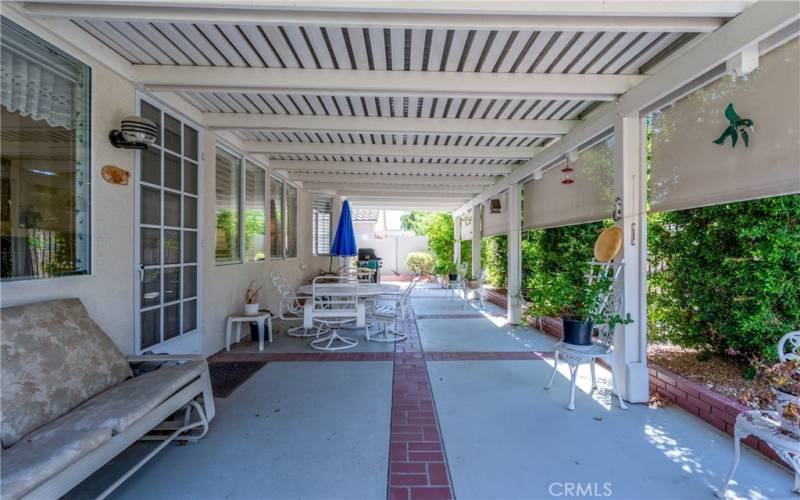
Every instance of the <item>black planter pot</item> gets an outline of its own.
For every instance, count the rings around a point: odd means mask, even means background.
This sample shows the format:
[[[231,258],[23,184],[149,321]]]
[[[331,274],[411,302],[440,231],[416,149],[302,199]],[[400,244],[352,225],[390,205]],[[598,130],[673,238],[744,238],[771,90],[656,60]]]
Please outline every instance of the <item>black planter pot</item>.
[[[592,321],[572,320],[562,316],[563,332],[563,342],[569,344],[580,346],[592,346],[592,335],[593,325]]]
[[[458,277],[458,275],[456,274],[448,274],[448,277],[449,281],[457,281]]]

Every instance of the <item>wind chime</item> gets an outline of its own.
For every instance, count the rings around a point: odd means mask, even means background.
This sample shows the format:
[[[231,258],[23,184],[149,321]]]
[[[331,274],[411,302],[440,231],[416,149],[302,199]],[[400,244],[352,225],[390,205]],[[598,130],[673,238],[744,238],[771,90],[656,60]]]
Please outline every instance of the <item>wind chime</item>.
[[[565,167],[561,169],[562,177],[561,183],[565,185],[570,185],[575,182],[574,177],[574,169],[570,165],[575,162],[579,158],[579,154],[575,151],[570,151],[566,156]]]

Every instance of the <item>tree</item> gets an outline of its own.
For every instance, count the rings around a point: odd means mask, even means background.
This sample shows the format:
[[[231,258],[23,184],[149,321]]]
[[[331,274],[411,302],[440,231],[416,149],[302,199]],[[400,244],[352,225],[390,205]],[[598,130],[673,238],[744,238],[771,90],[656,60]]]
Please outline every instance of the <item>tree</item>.
[[[436,258],[437,262],[448,262],[453,261],[454,239],[454,233],[453,218],[451,214],[447,212],[437,212],[417,211],[415,210],[401,216],[401,228],[405,230],[410,230],[419,235],[428,236],[428,242],[429,248]]]

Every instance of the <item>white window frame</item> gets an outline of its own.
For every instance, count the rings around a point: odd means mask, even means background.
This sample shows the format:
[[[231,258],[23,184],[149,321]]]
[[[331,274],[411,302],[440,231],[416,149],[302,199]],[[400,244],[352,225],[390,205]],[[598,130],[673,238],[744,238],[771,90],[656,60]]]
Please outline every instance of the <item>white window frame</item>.
[[[215,178],[214,204],[214,241],[215,245],[214,258],[216,266],[224,266],[242,264],[244,261],[243,241],[244,242],[243,230],[244,195],[244,182],[243,155],[223,143],[217,142],[215,149],[214,178]],[[216,177],[218,166],[216,160],[217,149],[229,154],[238,160],[238,167],[240,175],[239,189],[240,199],[237,222],[239,233],[239,250],[237,259],[222,261],[218,260],[216,256],[216,220],[217,216],[216,212],[217,208],[216,191]]]
[[[268,171],[265,167],[243,155],[240,160],[241,178],[242,208],[239,221],[240,229],[240,248],[243,262],[247,263],[264,262],[268,261],[269,243],[268,225],[269,217],[269,199],[267,181],[269,177]],[[246,190],[247,162],[263,171],[265,180],[263,206],[265,216],[264,223],[264,232],[263,236],[264,240],[265,258],[261,259],[248,260],[245,254],[245,244],[246,240],[245,227],[245,220],[247,200],[246,195]]]
[[[268,255],[270,250],[269,243],[269,229],[268,224],[270,215],[269,206],[269,185],[266,185],[270,178],[268,170],[264,165],[253,158],[240,152],[233,147],[221,141],[217,141],[215,149],[220,149],[237,158],[240,175],[240,183],[239,187],[240,197],[240,205],[238,221],[239,237],[239,256],[238,260],[234,260],[221,262],[215,259],[215,266],[225,266],[249,263],[267,262],[270,259],[266,257],[262,260],[247,260],[245,253],[245,236],[244,227],[245,223],[246,189],[246,166],[247,162],[263,171],[265,175],[265,187],[264,208],[265,214],[264,233],[265,243],[264,247]],[[215,177],[217,165],[215,161],[214,170]],[[215,235],[216,233],[216,213],[215,215]],[[216,190],[215,192],[215,211],[216,209]]]
[[[276,256],[272,256],[271,239],[271,232],[268,236],[268,248],[270,256],[269,260],[273,261],[290,260],[299,258],[300,252],[299,245],[297,224],[295,224],[293,229],[295,237],[294,239],[296,247],[294,256],[288,256],[288,241],[289,229],[286,223],[286,216],[288,212],[287,197],[287,186],[295,189],[297,193],[296,202],[296,210],[295,217],[299,222],[300,206],[300,198],[301,188],[277,174],[272,173],[269,177],[269,185],[267,190],[269,194],[267,204],[268,208],[267,221],[271,221],[271,184],[273,179],[282,185],[282,211],[281,215],[282,227],[282,245],[280,255]]]
[[[6,9],[2,14],[4,18],[48,45],[52,46],[59,52],[87,67],[89,71],[88,94],[89,120],[89,128],[85,150],[87,166],[84,179],[87,186],[86,194],[88,198],[88,225],[85,236],[86,244],[88,245],[86,271],[81,273],[36,278],[31,276],[7,278],[1,280],[4,287],[10,287],[17,283],[22,287],[27,287],[32,282],[45,282],[56,279],[65,278],[78,278],[96,275],[97,240],[95,236],[96,222],[95,176],[93,172],[93,167],[96,156],[96,147],[94,135],[97,129],[98,106],[96,106],[97,86],[97,70],[100,65],[95,61],[68,47],[63,47],[63,41],[37,26],[27,20]]]
[[[315,195],[312,201],[312,208],[311,212],[312,216],[312,255],[324,257],[330,256],[330,243],[331,245],[333,226],[332,228],[333,218],[333,197]],[[319,246],[317,225],[318,223],[317,214],[328,214],[330,218],[328,233],[328,241],[326,246],[327,250],[323,253],[318,252]],[[326,212],[317,212],[314,206],[314,199],[325,199],[330,201],[330,211]]]

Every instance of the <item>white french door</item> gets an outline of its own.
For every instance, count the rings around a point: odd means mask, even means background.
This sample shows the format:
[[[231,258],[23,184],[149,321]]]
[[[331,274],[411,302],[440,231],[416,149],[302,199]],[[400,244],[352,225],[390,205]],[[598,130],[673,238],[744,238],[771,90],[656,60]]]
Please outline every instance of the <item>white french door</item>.
[[[135,281],[135,308],[136,352],[192,353],[201,351],[201,219],[201,132],[199,127],[188,123],[178,115],[140,93],[137,99],[139,114],[156,122],[160,135],[156,143],[146,150],[136,152]]]

